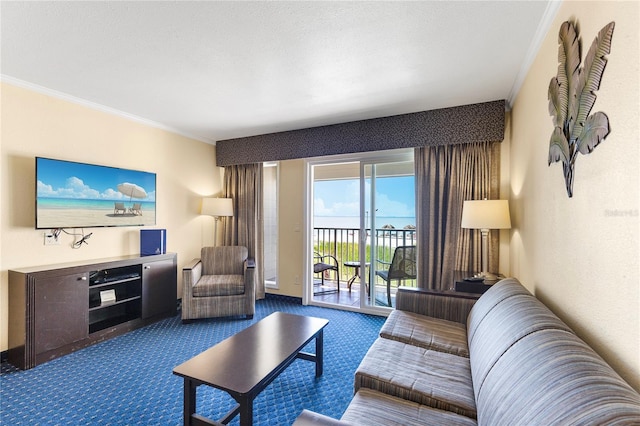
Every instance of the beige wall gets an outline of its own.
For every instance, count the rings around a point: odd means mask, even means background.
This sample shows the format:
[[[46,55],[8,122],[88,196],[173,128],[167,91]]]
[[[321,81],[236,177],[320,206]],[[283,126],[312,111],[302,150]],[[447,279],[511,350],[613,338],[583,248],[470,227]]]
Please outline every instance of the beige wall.
[[[217,195],[221,186],[220,169],[215,167],[215,147],[211,145],[73,103],[3,83],[1,87],[1,217],[0,252],[1,256],[0,305],[0,352],[8,349],[7,335],[8,331],[8,269],[139,253],[139,227],[93,228],[84,230],[93,233],[88,245],[76,250],[71,248],[72,237],[62,234],[60,246],[43,246],[43,231],[34,230],[35,156],[40,156],[155,172],[157,176],[157,228],[167,228],[167,251],[178,253],[178,268],[188,261],[198,256],[202,244],[211,244],[213,237],[213,217],[198,216],[201,196]],[[179,294],[181,290],[181,281],[179,273]]]
[[[278,289],[267,289],[268,293],[278,294],[296,297],[302,297],[303,264],[304,248],[303,238],[304,218],[304,174],[305,164],[304,160],[290,160],[280,162],[278,201],[278,272]]]
[[[511,272],[563,319],[632,385],[640,391],[640,311],[639,194],[640,136],[638,127],[640,118],[639,65],[639,2],[566,2],[561,7],[547,35],[512,108],[511,121],[511,196],[514,227],[511,242]],[[615,21],[611,52],[592,113],[601,110],[609,116],[612,132],[590,155],[579,155],[576,161],[573,198],[567,197],[560,163],[547,166],[548,143],[553,127],[548,111],[547,93],[550,79],[557,74],[558,31],[561,23],[569,19],[577,19],[582,39],[583,58],[600,29],[610,22]]]

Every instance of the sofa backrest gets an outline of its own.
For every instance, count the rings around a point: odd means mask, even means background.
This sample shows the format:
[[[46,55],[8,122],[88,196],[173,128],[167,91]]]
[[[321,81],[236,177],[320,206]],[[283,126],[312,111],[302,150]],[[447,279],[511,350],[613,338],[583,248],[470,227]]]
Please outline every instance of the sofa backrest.
[[[516,279],[506,279],[497,283],[479,299],[470,312],[467,325],[471,370],[479,425],[502,425],[525,424],[530,425],[571,424],[640,424],[640,394],[634,390],[603,360],[565,324],[543,304],[533,296]]]
[[[545,329],[531,333],[515,342],[495,363],[487,374],[476,398],[478,425],[554,425],[558,424],[593,425],[640,425],[640,395],[635,391],[603,360],[585,343],[570,331],[557,329]]]
[[[557,329],[572,333],[570,328],[565,324],[543,304],[530,294],[517,294],[498,302],[485,316],[482,321],[477,327],[473,336],[468,339],[471,369],[476,399],[482,388],[486,377],[500,358],[516,343],[523,338],[538,331],[548,329]]]
[[[528,295],[532,295],[521,284],[516,278],[508,278],[502,280],[491,286],[491,288],[480,297],[471,310],[468,316],[467,321],[468,338],[472,339],[478,327],[482,322],[488,313],[498,304],[502,301],[513,296],[521,294]]]
[[[203,267],[202,275],[243,275],[244,271],[244,262],[248,256],[248,249],[243,246],[223,246],[219,247],[203,247],[201,250],[201,259]]]

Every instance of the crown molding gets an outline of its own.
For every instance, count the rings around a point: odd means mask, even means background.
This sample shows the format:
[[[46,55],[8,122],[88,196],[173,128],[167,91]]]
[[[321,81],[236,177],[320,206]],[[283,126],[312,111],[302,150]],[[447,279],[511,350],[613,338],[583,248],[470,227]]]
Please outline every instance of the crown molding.
[[[6,75],[0,73],[0,82],[6,83],[52,97],[76,104],[95,110],[120,117],[144,125],[173,133],[182,136],[202,142],[215,145],[215,140],[201,136],[188,133],[172,127],[122,111],[64,93]]]
[[[542,44],[554,20],[559,9],[562,4],[562,0],[553,0],[548,2],[547,6],[540,21],[526,55],[507,99],[506,106],[507,110],[510,110],[529,71],[532,64],[535,59]]]

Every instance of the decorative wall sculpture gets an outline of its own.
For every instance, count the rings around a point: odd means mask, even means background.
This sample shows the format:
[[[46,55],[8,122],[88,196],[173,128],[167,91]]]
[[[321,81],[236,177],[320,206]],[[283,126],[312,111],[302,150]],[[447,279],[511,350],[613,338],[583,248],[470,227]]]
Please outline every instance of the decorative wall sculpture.
[[[600,83],[607,61],[605,55],[610,53],[611,41],[615,23],[611,22],[600,31],[591,46],[585,58],[582,68],[580,68],[581,56],[581,42],[576,24],[568,21],[562,24],[559,32],[558,73],[551,80],[548,93],[549,105],[549,112],[553,119],[554,127],[550,141],[548,163],[562,161],[563,170],[568,196],[572,198],[575,160],[578,154],[590,154],[610,132],[609,121],[606,114],[599,112],[589,115],[596,99],[595,91],[599,89]]]

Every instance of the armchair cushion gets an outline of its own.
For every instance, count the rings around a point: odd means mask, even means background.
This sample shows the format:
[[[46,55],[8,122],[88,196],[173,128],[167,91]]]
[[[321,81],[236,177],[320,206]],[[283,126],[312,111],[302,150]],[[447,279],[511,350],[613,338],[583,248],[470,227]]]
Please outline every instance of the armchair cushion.
[[[244,275],[203,275],[198,281],[192,290],[193,297],[206,297],[217,296],[240,295],[245,293],[245,280]]]
[[[326,270],[336,270],[337,266],[332,264],[324,263],[320,262],[322,263],[315,263],[314,266],[314,273],[318,273],[323,272]]]

